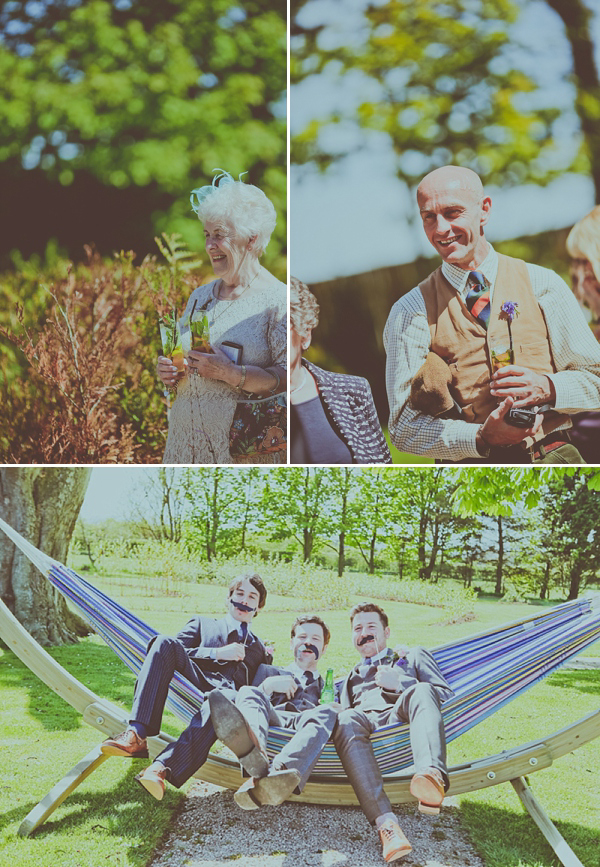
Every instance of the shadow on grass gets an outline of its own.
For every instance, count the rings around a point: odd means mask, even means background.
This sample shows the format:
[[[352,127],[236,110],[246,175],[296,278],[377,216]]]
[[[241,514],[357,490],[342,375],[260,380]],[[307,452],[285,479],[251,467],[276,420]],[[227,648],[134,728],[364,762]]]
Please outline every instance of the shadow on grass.
[[[486,805],[463,798],[461,802],[462,823],[469,831],[472,841],[485,861],[486,867],[514,867],[518,865],[533,865],[547,867],[558,863],[554,852],[528,814]],[[555,821],[556,826],[568,844],[586,867],[600,867],[600,830],[593,830],[571,822]],[[519,802],[515,793],[517,811],[519,810]]]
[[[115,655],[110,648],[98,645],[86,639],[75,645],[48,648],[50,655],[75,677],[100,697],[128,707],[133,699],[135,677]],[[81,715],[56,694],[34,674],[9,650],[4,650],[3,664],[0,668],[0,688],[25,688],[28,692],[28,713],[48,731],[72,731],[81,727],[82,721]]]
[[[575,670],[559,671],[552,675],[547,679],[550,686],[573,690],[575,690],[583,694],[600,695],[600,669],[588,670]]]
[[[125,777],[111,790],[94,793],[75,792],[57,809],[69,811],[60,818],[51,817],[28,838],[41,844],[54,834],[71,836],[81,834],[78,826],[91,824],[89,830],[85,831],[87,843],[92,847],[96,841],[118,838],[130,847],[127,853],[127,863],[139,867],[147,864],[157,845],[170,826],[185,797],[182,793],[169,786],[163,800],[159,803],[141,788],[134,778],[147,761],[132,761]],[[0,816],[0,831],[13,823],[20,824],[37,802],[31,802]]]

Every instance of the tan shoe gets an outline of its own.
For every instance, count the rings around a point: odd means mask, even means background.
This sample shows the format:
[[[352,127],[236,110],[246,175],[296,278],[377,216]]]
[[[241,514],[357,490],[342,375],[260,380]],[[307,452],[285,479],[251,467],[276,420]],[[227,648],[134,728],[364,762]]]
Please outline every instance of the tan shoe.
[[[445,792],[444,781],[441,772],[435,768],[430,768],[418,773],[413,776],[410,785],[410,792],[419,802],[419,810],[424,813],[429,814],[439,814],[441,805],[443,801]]]
[[[166,786],[165,782],[168,771],[166,767],[159,762],[155,761],[147,768],[134,778],[155,798],[160,801],[163,798]]]
[[[147,743],[145,739],[141,739],[133,729],[129,728],[114,738],[105,739],[101,746],[101,751],[104,755],[129,757],[136,758],[148,758],[149,755],[147,747]]]
[[[269,764],[265,749],[239,709],[230,699],[217,690],[209,692],[209,703],[213,727],[217,736],[239,759],[242,766],[251,777],[265,777],[269,770]]]
[[[387,863],[401,859],[412,851],[412,847],[404,834],[398,824],[389,818],[378,830],[383,849],[382,854],[384,859]]]
[[[272,771],[266,777],[249,779],[234,793],[234,799],[241,808],[247,810],[253,810],[264,805],[270,805],[277,806],[284,802],[296,789],[301,779],[300,774],[295,770],[282,769],[284,770]]]

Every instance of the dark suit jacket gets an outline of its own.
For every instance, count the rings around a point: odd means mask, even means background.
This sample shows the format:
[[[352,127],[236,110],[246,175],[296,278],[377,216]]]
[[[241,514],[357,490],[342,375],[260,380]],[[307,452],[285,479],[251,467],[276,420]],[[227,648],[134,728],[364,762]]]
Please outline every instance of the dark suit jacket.
[[[187,654],[198,670],[199,678],[206,690],[229,684],[238,689],[242,686],[251,684],[260,664],[272,662],[272,656],[268,654],[261,640],[254,636],[252,642],[247,644],[245,659],[241,662],[230,661],[218,662],[210,658],[210,649],[225,646],[228,642],[228,626],[225,618],[217,619],[205,616],[195,616],[189,620],[187,624],[176,636],[186,650]],[[148,643],[148,650],[154,639]]]
[[[419,646],[408,650],[405,663],[398,666],[402,672],[400,684],[400,691],[396,693],[380,690],[387,703],[394,704],[398,698],[399,694],[417,682],[431,683],[438,693],[441,703],[452,697],[454,693],[441,672],[431,653],[424,648]],[[349,682],[352,672],[350,672],[341,684],[339,691],[339,701],[344,709],[354,706]]]
[[[303,364],[315,378],[326,415],[334,429],[350,449],[354,463],[392,463],[391,455],[377,415],[369,383],[365,378],[326,371],[303,359]]]
[[[279,710],[285,710],[292,713],[298,713],[317,706],[323,687],[323,679],[319,674],[313,683],[306,690],[300,685],[300,681],[295,677],[296,681],[299,685],[297,690],[292,699],[288,700],[286,695],[281,693],[273,693],[270,699],[272,705]],[[268,677],[289,674],[294,674],[285,668],[267,664],[261,664],[258,669],[251,685],[258,686]]]

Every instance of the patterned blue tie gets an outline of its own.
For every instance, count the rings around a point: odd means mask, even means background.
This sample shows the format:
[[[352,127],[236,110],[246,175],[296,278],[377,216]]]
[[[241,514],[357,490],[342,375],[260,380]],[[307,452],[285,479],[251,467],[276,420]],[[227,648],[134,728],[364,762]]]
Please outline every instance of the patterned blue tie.
[[[491,309],[489,290],[486,288],[485,279],[482,273],[478,271],[471,271],[469,275],[469,279],[471,286],[467,294],[465,301],[468,310],[480,323],[487,331]]]
[[[242,642],[246,643],[245,642],[248,632],[248,624],[245,622],[241,622],[240,625],[240,635]]]

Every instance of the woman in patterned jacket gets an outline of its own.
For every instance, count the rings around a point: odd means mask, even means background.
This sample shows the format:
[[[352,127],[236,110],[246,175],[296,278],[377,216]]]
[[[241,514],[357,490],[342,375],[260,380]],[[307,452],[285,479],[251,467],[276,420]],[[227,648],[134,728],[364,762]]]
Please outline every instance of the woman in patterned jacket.
[[[290,427],[291,440],[290,459],[292,463],[313,464],[392,463],[391,456],[377,416],[369,383],[362,377],[328,372],[302,358],[302,353],[310,344],[312,331],[317,326],[319,306],[314,296],[300,280],[292,277],[290,291],[290,402],[291,406]]]

